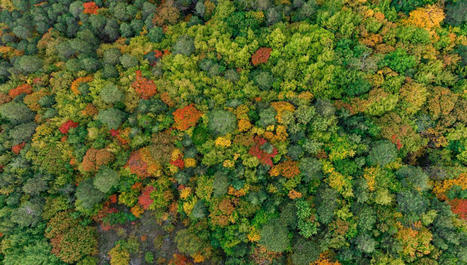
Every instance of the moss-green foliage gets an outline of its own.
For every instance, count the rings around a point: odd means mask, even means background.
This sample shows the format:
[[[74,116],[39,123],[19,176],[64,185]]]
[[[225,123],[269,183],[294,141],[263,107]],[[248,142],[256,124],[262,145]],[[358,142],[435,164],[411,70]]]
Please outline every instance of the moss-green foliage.
[[[236,127],[236,118],[234,114],[228,111],[222,110],[214,110],[209,113],[208,118],[209,120],[208,127],[210,131],[213,135],[224,135],[226,134],[234,131]]]
[[[118,129],[118,128],[121,124],[126,116],[125,113],[118,109],[112,108],[104,110],[103,110],[99,112],[98,116],[98,120],[101,122],[110,129]]]
[[[277,252],[281,252],[287,250],[290,246],[290,241],[288,237],[288,230],[285,224],[281,223],[278,219],[273,219],[265,225],[261,230],[261,238],[260,243],[266,247],[270,251]]]
[[[97,173],[93,181],[94,186],[100,191],[104,193],[108,192],[119,183],[119,176],[118,172],[107,167],[102,167]]]
[[[7,103],[0,106],[0,116],[7,120],[13,124],[18,124],[27,122],[33,120],[34,116],[34,114],[26,105],[21,102],[16,102],[14,101]]]
[[[368,157],[368,163],[371,165],[378,165],[383,166],[394,161],[395,160],[397,156],[397,152],[396,148],[394,144],[388,141],[378,141],[372,147]]]

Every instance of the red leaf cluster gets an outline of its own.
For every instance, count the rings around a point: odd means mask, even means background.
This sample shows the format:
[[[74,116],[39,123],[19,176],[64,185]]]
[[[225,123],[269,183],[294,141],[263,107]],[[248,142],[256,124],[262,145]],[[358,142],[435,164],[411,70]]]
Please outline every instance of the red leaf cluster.
[[[170,165],[171,164],[178,167],[180,169],[184,169],[184,164],[183,155],[180,154],[178,158],[174,161],[170,161]]]
[[[396,144],[398,150],[400,150],[401,149],[403,145],[401,144],[400,140],[396,135],[392,135],[391,141],[395,144]]]
[[[258,64],[266,63],[268,60],[270,56],[270,54],[272,50],[271,48],[261,47],[263,48],[259,48],[253,55],[252,54],[251,61],[254,66],[260,65]]]
[[[143,99],[148,99],[155,95],[157,93],[156,86],[153,80],[148,79],[142,76],[142,72],[138,69],[136,72],[136,79],[132,84],[132,86],[135,90],[138,95]]]
[[[138,198],[138,202],[142,207],[143,209],[147,210],[154,201],[155,200],[151,199],[151,193],[156,189],[152,186],[146,186],[143,191],[141,195]]]
[[[201,112],[197,110],[194,106],[194,104],[191,104],[187,106],[179,109],[173,112],[174,120],[175,121],[174,128],[184,131],[196,125],[197,121],[201,118],[202,114]]]
[[[278,154],[278,150],[274,147],[273,146],[273,150],[270,154],[262,150],[261,149],[262,146],[268,142],[263,138],[259,137],[254,137],[256,138],[254,140],[256,144],[250,148],[249,153],[251,155],[255,156],[259,159],[262,164],[267,164],[265,165],[273,166],[272,158],[276,155]]]
[[[22,149],[25,145],[26,143],[24,142],[22,143],[21,143],[12,147],[12,152],[16,154],[19,154]]]
[[[83,3],[84,11],[82,11],[86,14],[97,14],[99,8],[96,4],[95,2],[85,2],[87,3]]]
[[[71,121],[73,120],[68,120],[68,121],[62,124],[59,129],[62,134],[67,134],[70,129],[72,128],[76,128],[78,125],[78,123],[76,122]]]

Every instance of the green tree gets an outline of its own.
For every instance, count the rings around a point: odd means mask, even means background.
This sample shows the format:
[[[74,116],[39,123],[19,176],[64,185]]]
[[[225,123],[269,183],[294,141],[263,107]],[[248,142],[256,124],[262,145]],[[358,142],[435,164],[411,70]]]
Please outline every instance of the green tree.
[[[106,125],[109,129],[118,129],[126,116],[126,113],[118,109],[112,108],[100,111],[97,117],[99,121]]]
[[[290,240],[288,236],[289,232],[286,225],[282,223],[279,219],[272,219],[266,224],[265,224],[261,230],[260,235],[261,235],[260,244],[264,245],[269,251],[280,252],[287,250],[290,246]]]
[[[119,179],[119,175],[116,171],[105,166],[100,168],[94,179],[93,183],[96,188],[100,191],[104,193],[105,193],[109,192],[112,188],[118,185]]]
[[[0,106],[0,115],[4,118],[11,122],[12,124],[16,124],[25,123],[33,120],[34,118],[34,114],[24,103],[20,102],[11,101],[11,102],[1,105]]]
[[[81,182],[78,186],[76,190],[76,200],[75,204],[77,208],[86,211],[92,210],[94,207],[104,199],[105,194],[100,191],[94,187],[92,183],[92,179],[86,179]]]
[[[367,158],[368,163],[371,165],[377,165],[384,166],[394,161],[397,157],[397,150],[394,144],[386,140],[382,140],[375,143],[374,144]]]

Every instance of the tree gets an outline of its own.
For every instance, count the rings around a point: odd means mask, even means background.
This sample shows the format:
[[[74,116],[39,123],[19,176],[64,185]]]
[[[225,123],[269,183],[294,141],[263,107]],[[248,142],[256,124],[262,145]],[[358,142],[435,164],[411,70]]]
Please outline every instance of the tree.
[[[29,141],[34,133],[37,126],[37,124],[33,122],[27,122],[29,123],[24,123],[16,126],[9,130],[9,136],[12,141],[12,145],[17,145],[21,143]]]
[[[467,3],[464,1],[453,1],[446,4],[446,17],[445,21],[449,24],[455,26],[460,26],[467,21]]]
[[[23,203],[22,202],[21,206],[14,211],[11,216],[11,221],[18,224],[19,226],[23,227],[36,226],[41,219],[42,207],[42,205],[38,203],[30,201],[27,201]]]
[[[119,63],[121,54],[120,50],[116,48],[112,48],[104,50],[103,55],[103,60],[104,64],[108,64],[115,65]]]
[[[126,113],[118,109],[112,108],[100,111],[97,117],[99,121],[103,123],[105,125],[110,129],[118,129],[126,116]]]
[[[398,209],[403,213],[405,218],[410,221],[416,221],[420,219],[421,214],[425,212],[428,206],[428,202],[426,198],[422,196],[420,192],[413,190],[404,190],[397,194],[397,201]]]
[[[117,185],[119,181],[119,173],[114,170],[108,167],[105,166],[100,168],[93,181],[94,186],[100,191],[104,193],[108,193],[113,187],[117,186]]]
[[[233,132],[236,128],[236,118],[234,114],[228,111],[220,110],[212,110],[208,115],[209,122],[208,123],[208,127],[212,134],[216,136],[220,136],[229,133]]]
[[[124,95],[120,90],[115,84],[109,84],[105,86],[104,87],[100,93],[100,98],[106,103],[110,104],[119,102],[123,99]]]
[[[293,264],[298,265],[308,265],[319,258],[320,250],[318,242],[306,240],[302,238],[299,238],[294,245],[293,250],[292,258]]]
[[[384,166],[394,161],[397,157],[397,152],[396,148],[392,142],[386,140],[382,140],[377,142],[373,145],[373,146],[367,158],[368,164],[371,165],[377,165]]]
[[[259,242],[266,247],[269,251],[278,252],[282,252],[286,250],[290,247],[290,240],[288,236],[289,232],[286,225],[282,223],[279,219],[271,219],[268,223],[264,225],[260,232],[261,238]]]
[[[430,187],[428,175],[420,168],[419,167],[407,166],[403,166],[398,171],[397,169],[396,174],[401,180],[403,185],[408,188],[414,188],[417,190],[422,192],[428,190]]]
[[[190,37],[186,35],[182,35],[184,36],[179,37],[174,46],[173,47],[173,53],[176,54],[181,54],[186,56],[190,56],[195,50],[194,42],[193,38]]]
[[[365,253],[370,253],[374,252],[376,247],[377,243],[369,234],[362,234],[356,238],[356,242],[357,246],[358,249]]]
[[[48,184],[46,180],[44,179],[45,177],[41,175],[37,175],[32,178],[28,179],[24,184],[22,188],[25,193],[27,194],[34,195],[38,195],[42,192],[48,189]]]
[[[73,218],[70,212],[65,211],[58,213],[48,221],[45,236],[50,239],[53,248],[51,252],[63,261],[67,263],[74,263],[89,255],[95,255],[97,252],[97,242],[95,229],[91,227],[80,224],[78,220]]]
[[[37,72],[43,65],[43,60],[36,56],[32,55],[25,55],[21,57],[20,57],[15,64],[20,71],[25,74],[28,74]]]
[[[316,196],[317,204],[317,211],[318,219],[321,223],[325,224],[329,224],[332,220],[335,213],[334,212],[337,208],[338,207],[337,198],[337,191],[331,188],[325,187],[323,187],[318,191],[318,195]]]
[[[408,70],[413,68],[416,64],[417,63],[415,57],[407,54],[406,50],[399,48],[394,51],[386,55],[383,60],[380,61],[380,66],[385,67],[383,66],[388,66],[389,67],[395,71],[400,73],[403,74]]]
[[[92,183],[92,179],[86,179],[81,182],[78,186],[76,190],[76,200],[75,204],[78,209],[81,209],[86,212],[91,210],[99,203],[104,199],[105,194],[100,191],[94,187]]]
[[[11,102],[1,105],[0,106],[0,115],[4,118],[11,122],[11,123],[17,125],[15,124],[25,123],[33,120],[34,116],[34,114],[24,103],[20,102],[11,101]]]
[[[191,256],[193,256],[197,254],[201,254],[201,252],[206,246],[206,242],[203,241],[197,234],[192,231],[188,229],[183,229],[178,231],[175,237],[175,241],[177,245],[178,250],[182,252]]]

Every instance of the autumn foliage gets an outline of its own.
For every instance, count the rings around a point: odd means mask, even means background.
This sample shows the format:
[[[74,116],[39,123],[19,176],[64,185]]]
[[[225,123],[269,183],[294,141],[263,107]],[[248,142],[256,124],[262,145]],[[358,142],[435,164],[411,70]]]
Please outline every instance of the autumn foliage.
[[[76,122],[71,121],[73,120],[69,120],[65,122],[59,127],[60,132],[63,134],[67,134],[70,129],[78,127],[78,123]]]
[[[22,84],[15,88],[8,91],[8,95],[12,98],[14,98],[24,93],[27,94],[33,93],[32,92],[32,86],[28,84]]]
[[[132,86],[135,90],[136,94],[140,96],[143,99],[148,99],[155,95],[157,93],[156,86],[153,80],[148,79],[143,76],[141,71],[137,69],[136,74],[136,79],[132,84]]]
[[[252,64],[255,66],[260,65],[258,64],[266,63],[268,60],[270,56],[270,54],[272,50],[271,48],[263,47],[261,48],[260,48],[252,55],[251,60]]]
[[[273,166],[272,158],[279,153],[276,148],[272,146],[272,151],[269,153],[261,149],[267,142],[264,138],[259,137],[255,137],[254,141],[255,145],[250,148],[249,152],[250,154],[256,157],[260,160],[261,163],[271,166]]]
[[[142,193],[138,198],[138,202],[144,210],[148,209],[154,201],[151,197],[151,193],[156,189],[152,186],[149,185],[145,187]]]
[[[86,14],[97,14],[98,12],[99,7],[97,6],[95,2],[85,2],[87,3],[83,3],[84,10],[82,11]]]
[[[173,112],[174,120],[175,121],[174,128],[184,131],[196,125],[197,121],[201,118],[202,114],[202,113],[195,108],[194,104],[191,104],[187,106],[179,109]]]

